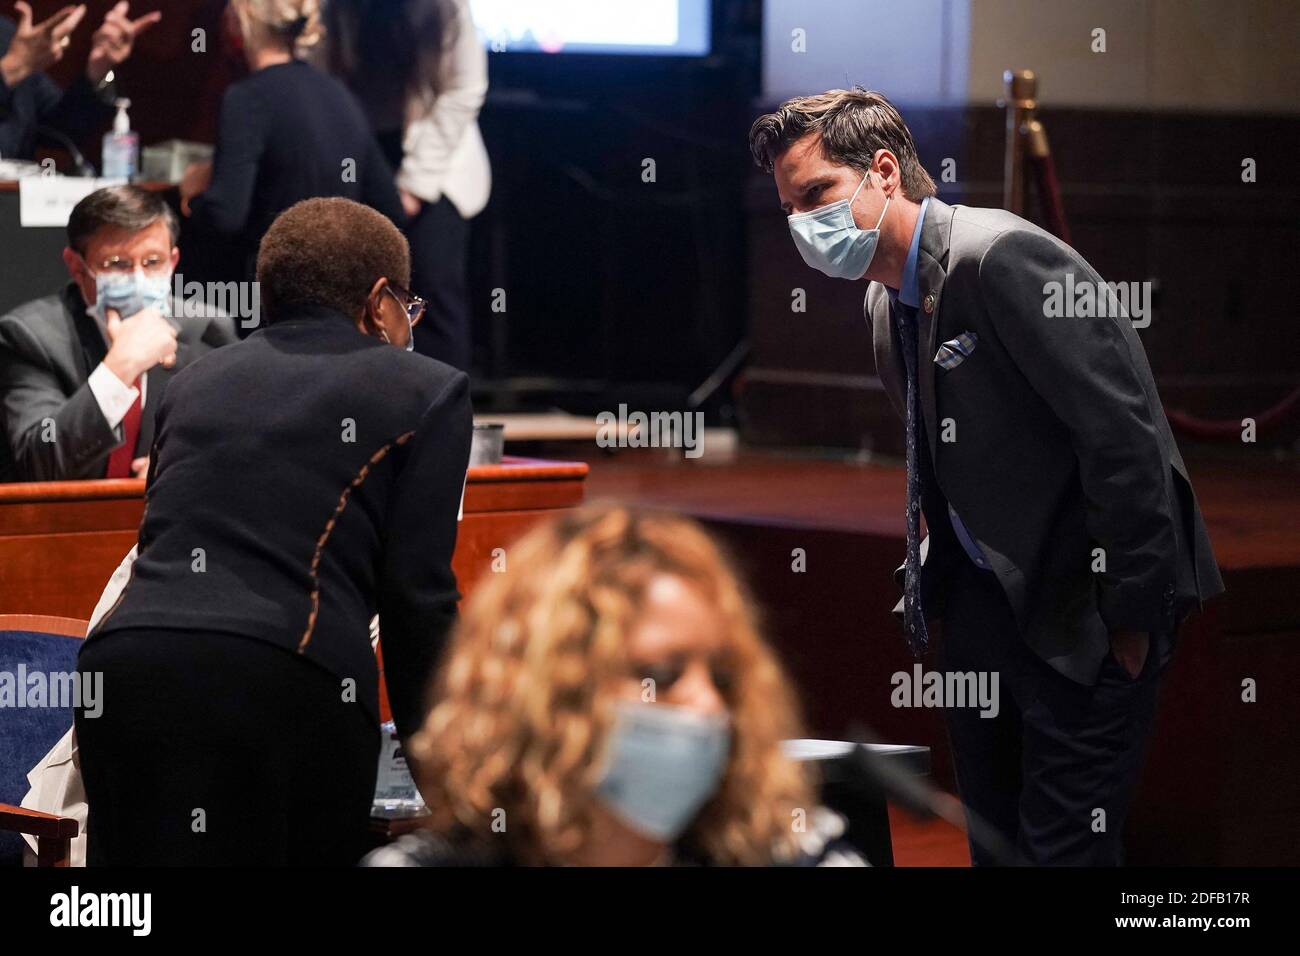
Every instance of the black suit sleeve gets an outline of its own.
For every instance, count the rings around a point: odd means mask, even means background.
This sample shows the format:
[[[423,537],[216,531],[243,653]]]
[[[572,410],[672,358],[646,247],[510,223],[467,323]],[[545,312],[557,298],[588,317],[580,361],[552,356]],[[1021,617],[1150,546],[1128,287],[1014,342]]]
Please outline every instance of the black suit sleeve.
[[[113,96],[112,87],[104,97],[97,93],[90,80],[83,73],[65,91],[61,91],[48,102],[47,110],[42,115],[42,124],[54,127],[74,140],[80,140],[101,131],[111,123],[116,111],[108,99]],[[53,81],[46,77],[53,89],[58,90]]]
[[[407,220],[396,185],[394,174],[377,142],[372,137],[368,155],[363,161],[361,173],[361,196],[362,202],[386,216],[400,227],[405,225]]]
[[[50,76],[42,72],[29,76],[12,88],[0,78],[0,156],[15,158],[31,158],[37,134],[36,127],[41,124],[54,127],[75,140],[83,139],[108,123],[114,114],[110,96],[101,98],[83,72],[65,93]],[[0,56],[7,51],[17,27],[16,22],[7,17],[0,17]]]
[[[0,76],[0,128],[7,121],[13,107],[14,89],[5,82],[2,76]],[[16,21],[6,16],[0,16],[0,58],[7,52],[10,44],[17,29]],[[9,155],[0,150],[0,156]]]
[[[191,200],[191,220],[196,227],[210,231],[227,238],[236,237],[244,231],[249,221],[260,162],[266,143],[265,118],[256,94],[237,83],[228,89],[223,97],[219,118],[210,185],[203,193]]]
[[[384,670],[393,716],[400,737],[407,738],[421,726],[428,682],[456,619],[459,595],[451,561],[457,537],[457,518],[468,464],[472,427],[468,377],[460,371],[426,412],[402,453],[394,494],[387,516],[378,603]]]
[[[159,462],[158,448],[164,425],[164,415],[169,405],[166,391],[155,412],[154,435],[148,455],[149,462],[145,476],[146,482],[146,497],[152,488],[158,474]],[[143,523],[140,531],[143,532]]]
[[[18,321],[0,318],[0,411],[14,462],[13,477],[19,481],[35,481],[101,478],[108,453],[122,441],[122,430],[110,428],[87,381],[70,396],[65,395],[38,341]]]
[[[209,322],[205,327],[200,341],[205,345],[211,348],[216,348],[235,343],[239,341],[232,318],[225,315],[216,315],[211,317]]]
[[[1046,284],[1065,281],[1066,274],[1101,285],[1101,278],[1075,251],[1040,232],[1003,232],[990,246],[980,263],[980,284],[988,314],[999,338],[1018,368],[1069,432],[1078,462],[1090,537],[1105,551],[1105,571],[1096,575],[1099,612],[1109,630],[1157,631],[1165,625],[1164,593],[1177,574],[1174,514],[1168,494],[1170,466],[1155,424],[1159,415],[1143,348],[1129,319],[1121,317],[1048,317]]]

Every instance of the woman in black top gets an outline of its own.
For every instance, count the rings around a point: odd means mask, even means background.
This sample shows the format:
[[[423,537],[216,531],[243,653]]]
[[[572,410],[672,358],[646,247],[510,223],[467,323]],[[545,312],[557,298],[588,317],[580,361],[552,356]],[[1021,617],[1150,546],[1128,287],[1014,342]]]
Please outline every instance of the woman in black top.
[[[356,100],[343,84],[298,57],[318,40],[321,34],[317,0],[231,0],[227,14],[237,20],[239,37],[251,75],[229,87],[223,97],[213,162],[190,167],[180,185],[182,209],[202,234],[235,244],[234,254],[242,266],[241,281],[252,281],[258,242],[276,216],[299,200],[336,195],[365,203],[400,225],[406,222],[393,175]]]
[[[377,612],[382,630],[386,682],[399,735],[419,727],[424,684],[456,614],[457,586],[451,566],[473,426],[466,375],[405,348],[422,304],[408,293],[409,255],[402,233],[379,213],[342,198],[306,200],[281,215],[264,238],[257,264],[269,324],[242,342],[217,351],[174,376],[160,406],[136,561],[122,594],[84,643],[79,664],[82,673],[102,675],[102,714],[77,713],[76,729],[90,814],[88,863],[110,865],[354,863],[365,849],[379,753],[378,675],[368,624]]]

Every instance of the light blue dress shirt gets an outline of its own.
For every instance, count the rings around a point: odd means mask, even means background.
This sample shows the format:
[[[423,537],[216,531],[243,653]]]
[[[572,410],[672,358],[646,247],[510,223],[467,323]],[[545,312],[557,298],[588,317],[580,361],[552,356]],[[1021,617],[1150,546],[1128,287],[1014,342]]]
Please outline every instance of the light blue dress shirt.
[[[897,290],[890,289],[891,300],[897,300],[916,310],[919,306],[919,292],[916,274],[922,228],[930,197],[926,197],[921,204],[909,250],[902,275],[901,288]],[[985,570],[992,570],[982,551],[949,502],[948,512],[953,529],[959,541],[973,563],[978,567]],[[927,356],[919,355],[917,361],[926,360]]]

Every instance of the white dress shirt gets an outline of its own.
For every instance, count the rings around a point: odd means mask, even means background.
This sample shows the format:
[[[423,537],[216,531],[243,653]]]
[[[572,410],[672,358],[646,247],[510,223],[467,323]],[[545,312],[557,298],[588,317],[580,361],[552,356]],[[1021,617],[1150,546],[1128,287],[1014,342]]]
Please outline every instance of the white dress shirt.
[[[90,374],[88,384],[109,427],[115,429],[123,420],[138,395],[143,409],[147,393],[147,372],[141,375],[139,389],[123,383],[102,361]],[[107,346],[111,347],[105,323],[93,308],[87,307],[86,311],[95,322]]]

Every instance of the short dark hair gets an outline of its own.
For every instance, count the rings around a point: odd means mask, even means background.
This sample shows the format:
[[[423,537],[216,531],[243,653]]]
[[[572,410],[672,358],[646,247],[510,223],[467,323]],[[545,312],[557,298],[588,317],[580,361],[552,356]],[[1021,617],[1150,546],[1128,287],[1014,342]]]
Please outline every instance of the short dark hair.
[[[68,245],[79,254],[84,255],[90,238],[105,225],[132,231],[140,231],[161,220],[167,225],[172,246],[176,246],[179,236],[179,224],[175,214],[160,194],[132,185],[115,185],[95,190],[79,201],[70,214],[67,226]]]
[[[260,244],[256,268],[262,303],[268,322],[274,322],[288,308],[295,305],[321,305],[353,317],[363,309],[372,286],[381,276],[406,287],[410,281],[410,255],[407,241],[399,229],[384,215],[359,203],[339,197],[305,199],[286,209],[271,224]]]
[[[883,94],[855,87],[850,90],[836,89],[819,94],[788,99],[774,112],[759,117],[752,125],[749,136],[750,150],[756,164],[769,173],[773,170],[775,159],[806,134],[820,133],[822,154],[828,159],[866,173],[873,163],[876,152],[882,148],[890,150],[899,161],[902,194],[914,202],[937,193],[933,179],[920,163],[911,133],[898,111]]]

